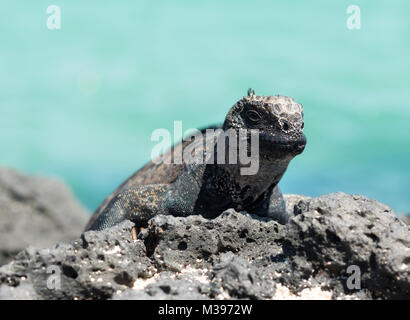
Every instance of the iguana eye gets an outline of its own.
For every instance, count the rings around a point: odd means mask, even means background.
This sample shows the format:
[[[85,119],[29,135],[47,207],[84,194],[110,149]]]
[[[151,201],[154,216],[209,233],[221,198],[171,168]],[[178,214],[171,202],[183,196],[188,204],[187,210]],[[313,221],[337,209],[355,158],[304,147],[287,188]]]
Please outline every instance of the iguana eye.
[[[260,114],[257,111],[253,110],[249,110],[247,113],[247,119],[248,119],[252,122],[258,122],[261,118]]]

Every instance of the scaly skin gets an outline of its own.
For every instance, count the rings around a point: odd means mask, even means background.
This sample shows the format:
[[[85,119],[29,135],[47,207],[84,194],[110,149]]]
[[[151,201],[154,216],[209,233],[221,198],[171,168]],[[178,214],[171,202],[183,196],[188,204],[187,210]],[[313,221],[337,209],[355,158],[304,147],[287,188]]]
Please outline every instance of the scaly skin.
[[[169,214],[177,216],[186,216],[194,214],[200,214],[208,218],[214,218],[228,208],[232,208],[272,218],[283,224],[287,223],[288,217],[282,195],[277,185],[285,172],[290,161],[304,150],[306,139],[303,133],[303,108],[291,98],[278,95],[274,96],[258,96],[250,89],[247,96],[237,102],[229,111],[219,134],[204,141],[194,139],[182,142],[164,154],[162,163],[158,164],[151,162],[135,173],[111,194],[98,208],[84,230],[100,230],[114,225],[126,219],[130,219],[138,226],[144,226],[150,218],[158,214]],[[216,164],[217,154],[217,143],[230,128],[237,132],[241,129],[259,129],[259,170],[254,175],[242,175],[240,170],[244,167],[239,161],[235,164]],[[215,163],[193,164],[180,157],[180,149],[190,151],[194,150],[215,156]],[[228,157],[228,148],[225,155]]]

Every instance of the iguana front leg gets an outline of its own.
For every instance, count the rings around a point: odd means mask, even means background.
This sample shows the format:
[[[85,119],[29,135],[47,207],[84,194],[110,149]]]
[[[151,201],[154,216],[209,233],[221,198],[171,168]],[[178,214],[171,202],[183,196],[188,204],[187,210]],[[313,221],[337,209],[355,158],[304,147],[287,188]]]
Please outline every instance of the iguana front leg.
[[[286,210],[286,205],[281,192],[277,185],[270,188],[264,201],[256,208],[250,211],[250,213],[265,217],[270,217],[282,224],[286,224],[289,219],[289,215]]]
[[[149,219],[158,214],[170,214],[179,209],[178,204],[182,202],[178,194],[171,185],[159,184],[153,185],[145,185],[131,188],[121,192],[114,197],[105,209],[95,220],[88,230],[101,230],[112,226],[126,219],[133,221],[138,226],[144,225]]]

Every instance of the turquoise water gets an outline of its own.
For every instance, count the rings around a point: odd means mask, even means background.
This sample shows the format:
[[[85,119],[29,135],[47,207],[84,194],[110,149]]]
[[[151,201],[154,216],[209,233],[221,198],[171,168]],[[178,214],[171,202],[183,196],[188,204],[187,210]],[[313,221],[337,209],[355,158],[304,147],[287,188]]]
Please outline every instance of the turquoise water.
[[[346,25],[348,1],[209,1],[198,3],[191,1],[109,1],[39,1],[3,0],[0,6],[0,166],[10,166],[26,172],[60,177],[65,180],[83,203],[91,210],[124,179],[149,160],[154,143],[150,139],[152,131],[158,128],[173,129],[173,120],[182,120],[185,129],[221,122],[229,108],[252,87],[259,94],[280,94],[292,96],[305,107],[305,131],[308,141],[306,151],[292,162],[280,185],[285,193],[299,193],[313,196],[336,191],[363,194],[388,204],[399,212],[410,212],[410,36],[410,1],[355,1],[361,8],[361,30],[347,30]],[[61,30],[48,30],[46,26],[46,9],[51,3],[61,6]]]

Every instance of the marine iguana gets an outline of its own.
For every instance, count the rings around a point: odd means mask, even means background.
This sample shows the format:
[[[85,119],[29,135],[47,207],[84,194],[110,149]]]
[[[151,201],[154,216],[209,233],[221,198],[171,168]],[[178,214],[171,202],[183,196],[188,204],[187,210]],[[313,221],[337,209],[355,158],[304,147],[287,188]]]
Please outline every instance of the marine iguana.
[[[158,214],[181,216],[200,214],[208,218],[214,218],[229,208],[246,211],[250,213],[273,218],[283,225],[289,219],[278,183],[287,169],[289,162],[297,155],[303,152],[307,140],[303,132],[303,107],[292,98],[279,95],[271,96],[257,96],[253,90],[249,89],[248,94],[240,100],[230,109],[218,134],[202,141],[185,139],[162,155],[162,162],[152,161],[135,173],[106,198],[97,209],[84,230],[100,230],[114,225],[125,219],[133,221],[137,227],[144,227],[150,218]],[[225,133],[229,130],[238,132],[242,129],[259,129],[259,170],[253,175],[241,175],[242,162],[210,163],[192,163],[176,157],[187,148],[216,156],[218,151],[217,146],[222,138],[226,149],[228,145]]]

